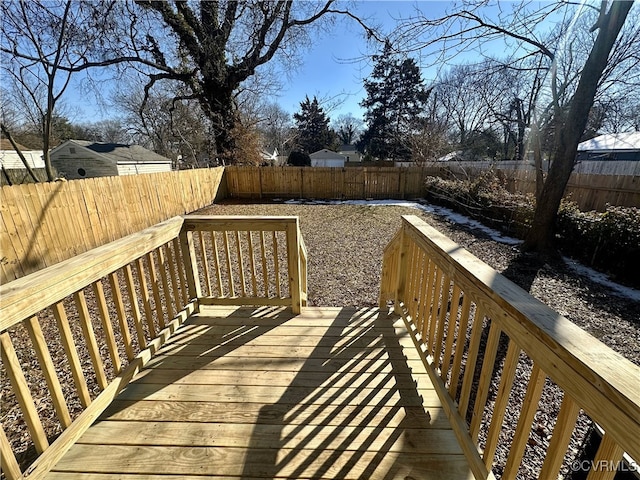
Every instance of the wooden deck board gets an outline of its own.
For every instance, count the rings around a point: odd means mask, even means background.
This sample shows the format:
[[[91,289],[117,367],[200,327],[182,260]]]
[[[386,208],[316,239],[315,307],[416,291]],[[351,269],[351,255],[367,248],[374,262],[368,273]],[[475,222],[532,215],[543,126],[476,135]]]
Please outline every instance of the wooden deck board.
[[[412,347],[387,318],[378,318],[377,310],[306,308],[299,317],[282,308],[235,309],[228,307],[202,307],[174,336],[159,353],[58,463],[49,478],[91,479],[120,478],[130,480],[162,475],[162,479],[210,476],[223,478],[383,478],[472,479],[468,464],[452,432],[437,396]]]

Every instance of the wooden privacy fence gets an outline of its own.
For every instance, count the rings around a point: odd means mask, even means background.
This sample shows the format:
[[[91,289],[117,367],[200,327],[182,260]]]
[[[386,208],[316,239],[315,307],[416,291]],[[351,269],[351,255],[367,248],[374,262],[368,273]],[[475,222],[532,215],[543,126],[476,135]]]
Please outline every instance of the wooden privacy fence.
[[[335,168],[305,167],[269,167],[231,166],[224,169],[229,197],[254,199],[271,198],[295,198],[333,200],[354,199],[401,199],[423,197],[424,191],[425,168],[419,167],[357,167]]]
[[[471,463],[476,478],[486,478],[494,465],[496,449],[501,445],[508,453],[506,464],[498,466],[504,479],[515,479],[532,432],[539,428],[546,429],[545,438],[537,443],[544,461],[541,470],[527,475],[545,479],[558,478],[581,408],[603,429],[604,435],[587,479],[612,478],[625,453],[637,462],[640,458],[640,392],[638,388],[639,368],[508,280],[415,216],[405,216],[400,230],[385,249],[380,298],[381,309],[390,300],[394,301],[395,311],[401,314],[434,384],[460,443]],[[543,390],[553,398],[563,397],[559,412],[547,411],[536,418]],[[506,410],[518,420],[515,432],[505,432],[502,427]],[[513,397],[520,385],[527,385],[523,398]],[[629,469],[637,468],[637,463],[631,462]]]
[[[0,216],[3,223],[0,231],[1,265],[1,282],[5,283],[45,267],[70,258],[80,253],[141,230],[176,215],[188,213],[212,203],[219,191],[224,169],[220,168],[188,170],[151,174],[107,177],[61,182],[4,186],[0,191]]]
[[[582,211],[587,211],[591,210],[604,211],[607,204],[619,206],[640,207],[640,175],[608,175],[574,172],[571,176],[564,196],[575,202]],[[501,168],[499,161],[491,166],[487,165],[483,167],[462,166],[455,164],[429,167],[428,174],[445,178],[455,177],[461,179],[473,179],[492,168],[496,174],[504,180],[508,191],[515,193],[526,193],[535,194],[536,188],[536,175],[534,170],[528,170],[508,168]]]
[[[109,405],[202,301],[238,305],[289,305],[298,314],[306,299],[306,255],[297,217],[221,217],[188,216],[176,217],[21,278],[0,287],[0,343],[3,390],[14,394],[3,396],[3,416],[14,420],[8,437],[4,423],[0,431],[0,450],[3,474],[10,480],[20,478],[22,474],[34,479],[42,478]],[[206,253],[200,249],[203,232],[214,232],[223,237],[222,261],[217,253],[199,270],[199,263],[206,261]],[[212,292],[211,279],[218,279],[219,284],[239,285],[235,290]],[[246,251],[241,250],[238,231],[257,237],[255,246],[249,239]],[[275,237],[283,231],[284,238],[277,240],[280,247],[265,248],[266,232]],[[27,463],[29,445],[35,449],[36,461],[22,473],[20,465]],[[262,274],[264,280],[282,278],[283,288],[260,285]],[[237,284],[249,264],[247,286]],[[206,298],[199,298],[204,288],[208,289]],[[282,266],[278,266],[280,254],[284,254]]]

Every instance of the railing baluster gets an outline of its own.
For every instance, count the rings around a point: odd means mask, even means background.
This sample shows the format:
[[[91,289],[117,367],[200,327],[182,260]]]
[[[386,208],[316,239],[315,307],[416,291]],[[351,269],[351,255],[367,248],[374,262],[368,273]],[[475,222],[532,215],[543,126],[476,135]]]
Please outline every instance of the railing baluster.
[[[124,345],[125,351],[128,361],[130,361],[135,357],[133,350],[130,332],[128,325],[126,312],[119,283],[117,274],[114,272],[109,275],[109,279],[112,295],[115,305],[118,318],[118,322]]]
[[[236,230],[235,233],[236,246],[237,252],[238,266],[240,277],[241,294],[244,298],[246,295],[245,277],[244,270],[244,263],[243,256],[240,239],[240,232]]]
[[[622,448],[616,443],[612,436],[605,432],[592,464],[592,467],[587,477],[587,480],[613,480],[616,474],[617,469],[615,468],[622,460],[624,452]]]
[[[443,356],[441,371],[441,377],[443,381],[445,381],[448,373],[452,355],[455,336],[455,330],[458,323],[458,314],[461,291],[457,283],[455,283],[450,303],[448,307],[449,313],[449,318],[448,331]]]
[[[459,403],[459,414],[465,419],[470,400],[471,389],[476,366],[476,362],[479,350],[480,342],[482,334],[485,315],[482,306],[476,305],[476,309],[473,322],[465,366],[462,388],[461,389]]]
[[[21,471],[10,444],[6,436],[4,429],[0,425],[0,456],[2,460],[2,471],[8,480],[18,480],[22,475]]]
[[[185,262],[183,253],[181,249],[180,241],[177,238],[172,241],[175,264],[177,269],[181,295],[182,300],[181,309],[189,302],[187,283],[185,275]]]
[[[484,359],[478,383],[477,391],[475,399],[472,417],[470,424],[470,435],[475,444],[478,440],[479,431],[489,391],[498,348],[501,331],[495,322],[491,321],[487,343],[484,352]]]
[[[267,262],[265,242],[265,238],[264,231],[260,231],[260,248],[261,252],[262,268],[264,287],[264,294],[267,299],[270,295],[269,288],[269,284],[268,275]],[[287,253],[290,254],[290,248]]]
[[[146,256],[146,260],[149,268],[149,274],[154,300],[156,315],[160,330],[166,326],[162,304],[160,293],[160,284],[155,263],[153,252],[149,252]]]
[[[5,366],[6,371],[19,404],[36,449],[38,453],[42,453],[49,445],[41,422],[31,394],[10,337],[7,332],[0,333],[0,344],[2,360]]]
[[[171,287],[173,301],[176,306],[176,311],[182,310],[183,306],[182,295],[180,289],[178,278],[176,271],[178,267],[175,259],[173,254],[173,250],[171,244],[167,243],[164,247],[165,247],[167,258],[167,264],[169,271],[171,283]]]
[[[56,373],[54,365],[45,339],[39,323],[37,317],[35,316],[26,320],[24,323],[30,337],[50,393],[56,414],[63,428],[67,428],[71,423],[70,415],[60,382]]]
[[[205,241],[205,231],[199,231],[198,234],[202,257],[202,262],[204,270],[203,275],[204,273],[205,283],[206,287],[208,296],[213,296],[210,275],[210,271],[206,246]]]
[[[153,315],[151,307],[150,298],[144,265],[143,266],[142,258],[138,258],[135,262],[138,279],[143,305],[147,327],[151,339],[156,337],[156,331],[153,319]]]
[[[445,321],[446,315],[448,308],[451,284],[451,279],[449,275],[445,275],[443,283],[442,293],[438,321],[437,332],[433,351],[434,365],[438,368],[440,364],[440,358],[442,350],[442,344],[444,335]]]
[[[171,296],[171,293],[169,287],[169,279],[167,273],[167,267],[166,260],[164,252],[164,246],[160,246],[157,251],[161,278],[165,301],[168,317],[169,323],[176,315],[176,310],[174,307],[174,301]]]
[[[510,451],[502,478],[506,480],[516,478],[517,474],[531,430],[531,426],[537,409],[539,400],[545,383],[546,374],[534,363],[531,375],[523,403]]]
[[[417,306],[417,302],[415,299],[416,284],[419,278],[419,268],[414,268],[418,264],[416,258],[418,251],[414,242],[410,242],[407,249],[408,265],[414,266],[408,273],[408,277],[405,288],[404,301],[409,315],[417,326],[421,320],[416,317]]]
[[[430,328],[430,322],[429,322],[431,307],[434,301],[433,291],[434,283],[434,279],[437,273],[437,265],[430,258],[427,277],[425,295],[425,305],[424,318],[421,333],[424,343],[427,345]]]
[[[250,262],[251,280],[252,288],[253,297],[257,297],[258,293],[257,292],[257,282],[255,264],[254,250],[253,245],[251,231],[246,231]]]
[[[52,310],[61,336],[61,341],[67,357],[74,380],[81,405],[85,408],[91,403],[91,399],[78,355],[77,350],[69,325],[68,319],[62,302],[59,302],[52,306]]]
[[[274,258],[274,270],[275,282],[276,294],[277,298],[281,298],[282,296],[281,292],[280,275],[279,263],[278,250],[278,245],[276,232],[275,229],[272,233],[273,250]]]
[[[225,254],[228,277],[229,294],[231,297],[235,297],[235,291],[234,284],[232,267],[231,262],[230,250],[228,236],[228,231],[222,231]]]
[[[557,478],[559,472],[571,439],[572,434],[580,411],[578,404],[568,395],[564,394],[563,400],[545,458],[539,477],[540,478]]]
[[[463,296],[463,301],[458,328],[458,333],[452,369],[451,379],[449,387],[449,395],[454,399],[456,398],[458,383],[461,372],[461,364],[465,346],[467,329],[470,315],[470,309],[471,303],[470,296],[465,292]]]
[[[104,370],[103,364],[99,349],[91,321],[85,297],[83,291],[79,291],[74,294],[74,298],[79,315],[80,323],[85,339],[88,351],[95,371],[98,384],[103,391],[106,388],[108,383]]]
[[[106,340],[114,370],[117,375],[121,371],[121,363],[110,317],[107,305],[103,286],[101,281],[98,281],[93,284],[93,288],[98,308],[103,329],[105,333]]]
[[[520,349],[515,342],[510,340],[508,346],[499,387],[497,392],[490,424],[483,456],[484,464],[490,469],[495,455],[504,417],[518,364]]]
[[[440,303],[441,290],[442,286],[443,274],[442,270],[436,266],[435,283],[432,297],[430,313],[430,320],[428,341],[426,342],[427,352],[432,354],[434,350],[433,346],[435,341],[436,331],[436,326],[438,315],[438,307]]]
[[[212,240],[214,252],[214,256],[216,275],[218,289],[220,297],[224,297],[223,282],[222,283],[221,266],[219,256],[217,241],[215,232],[212,231],[210,232]]]
[[[141,316],[139,308],[135,286],[133,278],[132,270],[130,265],[126,265],[124,268],[127,288],[132,312],[133,320],[137,336],[139,347],[141,350],[146,348],[147,344],[142,324]]]

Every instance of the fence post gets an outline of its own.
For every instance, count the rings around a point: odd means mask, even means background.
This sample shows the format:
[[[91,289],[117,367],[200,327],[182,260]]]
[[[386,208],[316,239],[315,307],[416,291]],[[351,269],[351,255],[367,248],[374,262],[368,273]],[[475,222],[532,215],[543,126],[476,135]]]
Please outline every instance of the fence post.
[[[193,231],[183,228],[179,234],[184,264],[186,274],[188,289],[189,299],[194,299],[199,300],[202,296],[201,288],[200,284],[198,267],[196,259],[194,242],[193,239]]]
[[[295,222],[288,224],[286,229],[287,243],[287,252],[289,279],[289,287],[292,304],[292,310],[295,315],[301,313],[301,293],[302,287],[300,261],[300,250],[299,233],[298,218],[296,217]]]

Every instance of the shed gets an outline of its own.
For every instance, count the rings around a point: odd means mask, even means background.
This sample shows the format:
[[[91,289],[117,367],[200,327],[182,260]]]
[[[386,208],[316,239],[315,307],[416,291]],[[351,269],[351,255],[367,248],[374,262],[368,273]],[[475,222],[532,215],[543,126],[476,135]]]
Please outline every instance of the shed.
[[[77,179],[95,177],[126,175],[145,173],[154,173],[171,171],[173,165],[171,160],[141,146],[115,143],[106,143],[78,140],[69,140],[51,150],[50,155],[52,164],[62,176],[68,179]]]
[[[330,150],[326,149],[322,149],[309,155],[311,160],[311,167],[337,167],[341,168],[344,167],[345,161],[345,156]]]

